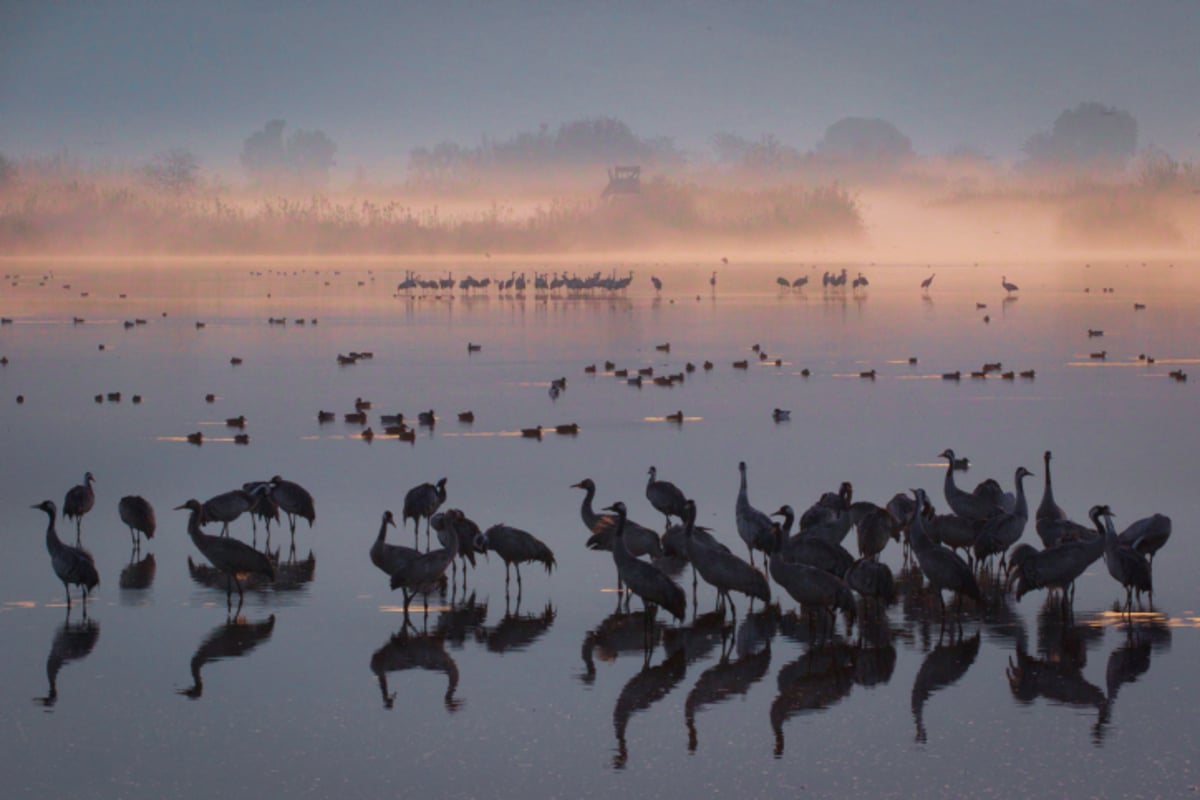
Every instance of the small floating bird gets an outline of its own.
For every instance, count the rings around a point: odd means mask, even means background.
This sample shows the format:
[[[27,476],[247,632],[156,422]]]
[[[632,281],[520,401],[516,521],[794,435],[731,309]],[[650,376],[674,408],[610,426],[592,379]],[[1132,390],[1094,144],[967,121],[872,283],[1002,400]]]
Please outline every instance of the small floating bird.
[[[522,438],[531,438],[541,440],[543,428],[539,425],[534,428],[524,428],[520,431]]]
[[[228,576],[232,584],[227,584],[227,610],[232,612],[231,595],[233,585],[237,588],[239,595],[239,610],[244,598],[241,579],[250,575],[260,575],[271,581],[275,580],[275,570],[267,556],[241,541],[235,539],[204,534],[200,528],[203,510],[199,500],[191,499],[174,510],[189,510],[188,533],[195,545],[214,567]]]
[[[246,416],[242,415],[232,418],[227,418],[225,421],[226,426],[240,429],[244,429],[246,425]]]
[[[680,410],[665,416],[665,421],[678,424],[682,424],[684,420],[683,412]]]
[[[45,511],[49,519],[46,535],[46,544],[56,576],[63,582],[68,610],[71,606],[69,586],[73,584],[82,587],[84,594],[84,605],[86,614],[86,602],[89,594],[99,583],[99,578],[92,555],[81,548],[69,546],[60,540],[55,529],[56,507],[52,501],[47,500],[31,507]]]
[[[460,423],[473,423],[475,420],[475,416],[472,410],[458,413],[457,418]]]
[[[773,420],[777,423],[790,420],[790,410],[775,408],[772,413]]]
[[[577,435],[580,429],[579,423],[570,423],[566,424],[560,424],[555,426],[555,433],[562,435]]]
[[[197,432],[186,434],[186,441],[191,444],[200,445],[203,443],[203,433],[198,431]]]
[[[141,496],[133,495],[123,497],[119,500],[118,513],[122,522],[129,527],[134,548],[138,548],[140,544],[140,534],[144,534],[148,540],[153,537],[156,530],[156,519],[154,510],[150,503]]]
[[[90,471],[85,473],[84,482],[68,490],[63,501],[63,512],[64,520],[74,518],[77,530],[77,547],[80,540],[80,529],[82,516],[92,509],[95,500],[95,496],[92,484],[95,479]]]

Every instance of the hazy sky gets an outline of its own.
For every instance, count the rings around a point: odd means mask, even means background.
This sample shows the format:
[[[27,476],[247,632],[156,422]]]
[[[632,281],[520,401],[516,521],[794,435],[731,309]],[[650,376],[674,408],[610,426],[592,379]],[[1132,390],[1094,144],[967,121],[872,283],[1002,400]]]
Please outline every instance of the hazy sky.
[[[377,165],[391,174],[402,168],[411,147],[450,139],[466,144],[592,115],[622,118],[641,136],[670,136],[689,151],[705,149],[713,134],[728,130],[754,139],[767,132],[800,149],[812,148],[828,125],[844,116],[880,116],[893,122],[927,155],[967,144],[1002,159],[1014,159],[1028,134],[1049,128],[1059,111],[1090,99],[1128,110],[1140,123],[1139,145],[1158,144],[1177,156],[1200,161],[1200,2],[1084,2],[1080,0],[1013,0],[1002,2],[709,2],[368,2],[71,2],[0,0],[0,153],[21,156],[66,148],[87,159],[130,161],[173,146],[190,147],[207,167],[233,167],[245,136],[276,116],[294,127],[324,130],[337,144],[340,169]]]

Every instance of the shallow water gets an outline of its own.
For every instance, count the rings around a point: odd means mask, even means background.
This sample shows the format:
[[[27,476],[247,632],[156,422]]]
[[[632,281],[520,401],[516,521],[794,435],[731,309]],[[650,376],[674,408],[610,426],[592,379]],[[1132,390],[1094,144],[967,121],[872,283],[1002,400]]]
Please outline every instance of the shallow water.
[[[7,555],[0,572],[0,702],[8,797],[90,794],[136,797],[375,795],[405,789],[455,795],[597,796],[615,791],[898,796],[1037,793],[1059,796],[1184,795],[1198,791],[1192,711],[1200,620],[1192,578],[1199,564],[1189,524],[1197,515],[1195,385],[1166,377],[1200,358],[1199,282],[1188,264],[941,266],[930,293],[916,289],[927,267],[860,267],[872,281],[864,292],[823,293],[815,267],[786,269],[815,279],[804,291],[777,291],[775,266],[723,267],[713,294],[707,265],[655,266],[666,287],[655,296],[641,265],[635,290],[620,298],[394,295],[404,267],[381,263],[8,264],[0,299],[1,402],[6,479],[0,487],[0,529]],[[585,550],[576,481],[594,478],[597,507],[622,499],[643,525],[662,525],[642,494],[649,465],[698,500],[699,520],[740,554],[733,516],[740,459],[748,462],[750,500],[766,512],[788,503],[801,510],[845,479],[875,503],[920,485],[941,509],[945,447],[971,458],[963,485],[994,476],[1011,490],[1015,468],[1026,465],[1030,507],[1042,497],[1042,451],[1052,449],[1056,500],[1081,522],[1091,504],[1109,503],[1119,526],[1158,511],[1174,518],[1174,536],[1156,563],[1154,610],[1127,620],[1112,610],[1125,595],[1098,561],[1078,583],[1074,618],[1066,624],[1040,592],[963,613],[960,634],[918,593],[851,634],[811,628],[784,595],[782,617],[738,599],[736,631],[713,618],[714,593],[703,585],[687,626],[660,624],[647,662],[641,615],[617,615],[611,556]],[[555,572],[528,567],[507,601],[501,560],[484,561],[452,595],[434,596],[403,637],[401,601],[366,556],[385,508],[399,513],[408,487],[446,476],[449,501],[485,527],[501,521],[534,532],[557,552]],[[201,562],[177,505],[277,474],[304,484],[316,497],[317,524],[296,530],[296,564],[275,588],[248,590],[240,619],[227,622],[224,593],[193,581],[187,559]],[[88,470],[96,475],[96,505],[81,525],[102,577],[84,620],[77,590],[70,614],[44,548],[45,515],[29,506],[62,497]],[[379,414],[436,409],[439,423],[410,443],[380,436],[368,444],[339,416],[367,398],[375,431]],[[130,544],[115,507],[123,494],[142,494],[156,506],[160,532],[140,550],[155,563],[130,572]],[[664,374],[712,360],[670,389],[583,371],[607,360]],[[1036,373],[1035,380],[968,379],[987,360]],[[578,436],[520,437],[521,428],[578,422]],[[245,414],[250,444],[237,446],[223,420]],[[367,350],[374,358],[339,367],[337,354]],[[1022,286],[1006,303],[1001,274]],[[338,411],[339,421],[318,425],[317,409]],[[563,375],[568,388],[554,401],[547,390]],[[883,558],[899,570],[900,548],[890,545]],[[791,409],[791,421],[774,423],[773,407]],[[388,540],[409,545],[411,526]],[[119,403],[92,399],[119,390]]]

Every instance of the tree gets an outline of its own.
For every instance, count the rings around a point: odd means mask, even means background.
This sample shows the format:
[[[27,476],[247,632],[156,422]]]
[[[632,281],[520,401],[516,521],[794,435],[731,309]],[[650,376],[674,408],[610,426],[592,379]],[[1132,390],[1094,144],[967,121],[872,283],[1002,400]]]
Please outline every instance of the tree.
[[[240,162],[255,183],[265,187],[318,185],[323,186],[328,183],[330,170],[334,164],[335,144],[324,132],[297,129],[285,140],[283,135],[286,124],[285,120],[276,119],[268,122],[262,130],[255,132],[245,140]]]
[[[1036,133],[1027,140],[1024,146],[1028,166],[1085,169],[1119,170],[1124,168],[1136,152],[1138,127],[1136,120],[1130,113],[1095,102],[1084,102],[1072,109],[1064,110],[1056,119],[1051,131]]]
[[[175,148],[155,155],[144,169],[145,178],[155,189],[172,194],[185,194],[195,189],[198,182],[199,165],[194,153],[184,148]]]
[[[817,154],[833,160],[854,162],[877,167],[895,167],[915,156],[911,141],[890,122],[877,118],[846,117],[836,122],[829,127],[816,147]]]

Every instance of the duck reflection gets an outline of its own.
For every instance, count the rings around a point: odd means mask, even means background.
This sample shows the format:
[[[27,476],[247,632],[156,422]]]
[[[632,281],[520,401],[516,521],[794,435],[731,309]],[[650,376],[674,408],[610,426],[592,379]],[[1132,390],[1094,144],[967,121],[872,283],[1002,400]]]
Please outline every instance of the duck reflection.
[[[34,699],[48,710],[54,707],[58,699],[57,688],[57,674],[67,663],[83,659],[93,650],[99,635],[99,623],[92,618],[84,617],[78,623],[71,623],[69,612],[67,619],[55,634],[46,663],[46,671],[49,687],[48,695]]]
[[[673,651],[658,665],[650,666],[648,656],[641,670],[632,677],[621,690],[613,710],[613,722],[617,743],[617,749],[612,761],[614,769],[623,769],[628,761],[628,750],[626,738],[627,726],[633,714],[647,709],[670,693],[684,679],[687,664],[686,649],[681,647]]]
[[[947,642],[940,641],[925,657],[914,681],[911,696],[911,707],[916,727],[916,742],[923,743],[927,742],[927,733],[924,723],[923,713],[925,705],[934,693],[952,685],[962,678],[977,658],[981,641],[981,633],[977,631],[971,638],[953,637]]]
[[[459,672],[456,662],[445,650],[445,640],[441,635],[425,633],[409,633],[410,627],[407,623],[401,632],[392,635],[386,643],[372,654],[370,661],[370,669],[377,677],[385,709],[392,709],[396,693],[388,691],[388,673],[414,669],[421,669],[445,673],[449,683],[442,699],[447,712],[453,713],[462,707],[463,701],[454,697],[459,681]]]
[[[770,721],[775,741],[773,753],[777,758],[782,756],[785,744],[783,725],[793,716],[826,709],[849,695],[854,684],[855,650],[843,640],[826,639],[820,643],[812,646],[804,655],[781,668],[777,679],[778,693],[770,708]]]
[[[192,656],[190,667],[194,685],[187,689],[178,692],[192,699],[201,698],[203,691],[201,672],[202,667],[211,662],[243,656],[271,637],[275,623],[275,617],[272,613],[265,621],[250,624],[243,616],[238,616],[215,628],[201,643]]]
[[[119,577],[119,587],[123,590],[144,590],[150,588],[153,583],[156,573],[156,562],[153,553],[149,553],[139,560],[137,558],[138,551],[134,550],[131,555],[130,563],[121,570]]]
[[[761,648],[753,648],[749,653],[731,661],[730,657],[737,641],[737,637],[730,637],[728,649],[723,646],[718,663],[701,673],[685,700],[685,723],[688,733],[688,750],[693,753],[698,747],[698,737],[695,722],[696,713],[706,706],[714,705],[737,695],[746,695],[751,686],[766,676],[770,664],[771,654],[769,637]]]
[[[519,605],[513,614],[507,611],[499,623],[490,629],[481,627],[476,630],[476,640],[485,643],[488,651],[502,654],[509,651],[518,652],[526,649],[547,632],[555,620],[556,614],[552,605],[547,603],[541,614],[519,614]]]

